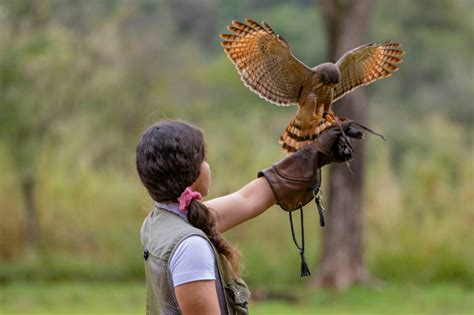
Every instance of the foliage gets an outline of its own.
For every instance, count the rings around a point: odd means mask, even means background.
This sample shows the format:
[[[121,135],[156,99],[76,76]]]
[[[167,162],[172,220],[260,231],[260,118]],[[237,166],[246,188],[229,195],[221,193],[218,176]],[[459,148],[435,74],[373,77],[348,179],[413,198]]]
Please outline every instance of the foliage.
[[[235,7],[226,2],[217,2],[214,40],[211,44],[173,19],[166,1],[23,1],[0,2],[0,218],[0,282],[73,279],[142,279],[143,271],[138,233],[141,223],[151,205],[134,171],[134,149],[141,132],[154,121],[164,118],[177,118],[191,121],[205,130],[208,146],[208,156],[213,172],[212,197],[232,192],[256,176],[256,172],[282,157],[276,142],[295,108],[276,108],[264,102],[244,87],[231,64],[218,46],[218,35],[230,20],[248,17],[268,21],[290,44],[295,54],[311,66],[325,59],[324,36],[317,7],[308,1],[298,1],[293,4],[243,1]],[[474,241],[471,229],[474,219],[472,100],[474,89],[472,74],[472,23],[469,18],[470,2],[442,0],[429,3],[405,0],[400,2],[380,1],[371,41],[379,42],[388,39],[401,41],[408,54],[400,71],[390,79],[370,87],[371,127],[383,132],[390,140],[386,143],[369,137],[366,202],[367,254],[370,265],[378,277],[393,281],[415,282],[454,281],[470,286],[474,285],[474,253],[465,247]],[[261,216],[229,233],[228,237],[244,252],[245,277],[254,289],[265,287],[275,291],[295,287],[303,282],[298,275],[299,257],[291,241],[286,213],[274,207]],[[19,175],[31,169],[37,177],[36,199],[41,236],[38,251],[30,252],[25,249],[25,214],[19,186]],[[306,209],[308,260],[314,266],[317,262],[320,230],[312,204]]]
[[[249,307],[251,314],[288,314],[309,315],[315,312],[334,315],[345,314],[361,314],[365,315],[388,314],[415,314],[419,315],[448,314],[464,315],[472,313],[474,297],[474,292],[453,285],[441,284],[430,286],[396,285],[391,284],[376,289],[370,288],[355,287],[343,293],[317,291],[313,289],[298,293],[294,302],[272,300],[262,301],[251,301]],[[143,314],[146,296],[144,282],[118,283],[79,282],[67,283],[30,283],[20,282],[3,287],[0,297],[0,313],[5,314],[46,314],[50,315],[61,314]]]

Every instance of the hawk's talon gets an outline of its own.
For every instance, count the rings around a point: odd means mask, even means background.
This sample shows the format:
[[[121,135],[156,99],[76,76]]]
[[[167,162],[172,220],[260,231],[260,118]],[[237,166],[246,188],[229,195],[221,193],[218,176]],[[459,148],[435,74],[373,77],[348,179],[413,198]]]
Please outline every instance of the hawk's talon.
[[[325,120],[331,124],[331,125],[335,124],[335,123],[337,119],[334,115],[328,112],[324,112],[322,116],[324,120]]]

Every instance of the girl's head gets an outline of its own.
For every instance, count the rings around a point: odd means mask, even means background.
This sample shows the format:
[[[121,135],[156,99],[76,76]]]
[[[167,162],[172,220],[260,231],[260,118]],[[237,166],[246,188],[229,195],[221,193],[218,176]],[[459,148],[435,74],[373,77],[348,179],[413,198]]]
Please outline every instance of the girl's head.
[[[210,183],[210,171],[209,166],[205,160],[205,144],[202,131],[196,127],[184,122],[164,120],[157,123],[146,130],[143,134],[136,150],[136,165],[138,173],[142,182],[148,191],[153,200],[161,202],[164,201],[176,201],[186,187],[190,187],[194,190],[199,192],[203,195],[207,195]]]
[[[140,178],[153,200],[160,202],[166,201],[175,203],[188,186],[194,191],[200,192],[203,196],[207,195],[211,179],[209,166],[205,159],[205,144],[202,131],[198,128],[185,122],[165,120],[157,123],[145,131],[136,149],[136,166]],[[214,214],[202,203],[197,200],[192,200],[188,207],[186,212],[189,223],[203,231],[218,251],[230,261],[234,272],[238,275],[238,252],[216,231],[215,226]]]

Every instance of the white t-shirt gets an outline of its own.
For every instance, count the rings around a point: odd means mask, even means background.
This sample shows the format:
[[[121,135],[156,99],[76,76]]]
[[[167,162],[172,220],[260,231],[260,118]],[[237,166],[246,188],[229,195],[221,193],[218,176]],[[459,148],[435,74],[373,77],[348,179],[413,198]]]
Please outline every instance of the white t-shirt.
[[[170,259],[170,266],[169,268],[174,287],[183,284],[195,281],[206,280],[215,280],[217,295],[220,308],[222,314],[227,314],[224,293],[220,279],[220,278],[215,275],[218,275],[216,260],[213,249],[207,240],[200,236],[194,235],[183,240],[175,249]]]
[[[175,250],[170,259],[170,267],[169,269],[172,276],[173,284],[175,287],[182,284],[194,281],[205,280],[216,280],[215,267],[215,258],[214,253],[208,241],[202,237],[198,236],[190,236],[182,241]]]

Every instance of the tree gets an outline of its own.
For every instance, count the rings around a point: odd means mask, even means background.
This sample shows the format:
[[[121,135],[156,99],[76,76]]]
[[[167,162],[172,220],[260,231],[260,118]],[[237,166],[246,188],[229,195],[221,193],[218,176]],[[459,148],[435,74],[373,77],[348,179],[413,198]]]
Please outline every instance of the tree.
[[[75,43],[65,34],[42,23],[35,9],[28,14],[21,14],[7,7],[10,19],[2,20],[1,27],[10,31],[2,34],[0,49],[0,138],[10,154],[13,167],[17,177],[24,208],[26,245],[30,248],[36,248],[39,237],[38,208],[35,196],[38,179],[38,166],[45,143],[52,135],[57,122],[72,114],[72,109],[77,103],[79,96],[77,89],[78,83],[85,79],[83,61],[76,52]],[[39,5],[40,1],[31,3]]]
[[[113,163],[119,169],[127,169],[131,157],[123,153],[123,147],[133,147],[136,141],[136,131],[141,129],[154,104],[152,99],[153,87],[162,85],[160,79],[165,76],[163,69],[168,60],[155,57],[166,55],[163,34],[154,11],[139,10],[135,7],[127,7],[129,14],[118,14],[95,26],[94,32],[76,31],[83,27],[58,15],[56,4],[64,16],[68,9],[80,20],[84,17],[74,9],[79,5],[89,6],[89,3],[67,3],[44,0],[23,0],[0,4],[8,18],[0,19],[0,29],[8,30],[0,33],[0,145],[4,146],[9,154],[13,171],[16,177],[23,206],[26,246],[33,249],[37,246],[40,238],[39,209],[36,199],[36,193],[40,179],[38,169],[42,157],[55,155],[53,151],[45,152],[45,148],[56,150],[54,143],[56,139],[60,148],[68,146],[63,141],[69,141],[68,136],[74,133],[78,152],[97,168]],[[101,14],[109,14],[98,12],[96,17],[99,21]]]
[[[370,277],[363,258],[364,249],[363,244],[363,217],[362,212],[365,146],[363,140],[353,144],[355,156],[351,164],[352,173],[345,165],[334,165],[330,167],[328,220],[323,239],[322,253],[316,285],[323,287],[329,287],[343,289],[356,282],[367,282]],[[363,44],[366,40],[374,5],[374,0],[347,1],[341,0],[319,0],[327,33],[327,39],[329,50],[329,61],[334,62],[347,51]],[[340,117],[349,117],[363,124],[367,119],[366,98],[363,90],[359,89],[347,95],[335,104],[333,108]]]

